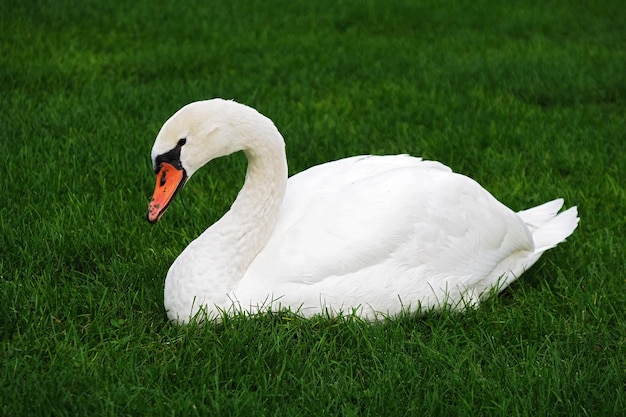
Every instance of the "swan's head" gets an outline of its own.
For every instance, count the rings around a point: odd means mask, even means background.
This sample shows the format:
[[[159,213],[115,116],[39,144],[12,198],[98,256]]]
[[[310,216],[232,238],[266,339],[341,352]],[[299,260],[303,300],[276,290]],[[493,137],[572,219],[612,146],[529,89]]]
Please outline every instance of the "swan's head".
[[[157,136],[151,152],[153,167],[157,176],[155,190],[147,212],[147,218],[150,223],[156,223],[163,214],[173,198],[195,171],[213,159],[233,153],[240,150],[246,150],[253,145],[254,139],[266,127],[277,131],[272,122],[250,107],[231,101],[214,99],[190,103],[182,108],[166,121]]]

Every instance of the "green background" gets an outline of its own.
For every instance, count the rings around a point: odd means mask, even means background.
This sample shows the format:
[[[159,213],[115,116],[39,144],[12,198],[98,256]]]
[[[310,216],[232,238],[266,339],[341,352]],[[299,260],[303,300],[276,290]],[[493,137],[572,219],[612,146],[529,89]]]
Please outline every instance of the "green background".
[[[96,1],[3,1],[0,5],[0,415],[38,415],[299,415],[571,415],[616,416],[626,408],[625,232],[626,206],[626,8],[621,1],[373,1]],[[253,106],[273,120],[286,138],[290,174],[329,160],[365,153],[408,153],[440,161],[480,182],[506,205],[518,211],[558,197],[579,208],[581,225],[567,242],[550,251],[515,284],[474,311],[399,317],[370,325],[350,317],[302,319],[283,311],[255,318],[235,317],[218,326],[175,328],[168,324],[162,307],[163,279],[170,264],[186,245],[227,210],[243,180],[246,160],[240,154],[216,161],[193,177],[159,225],[150,227],[144,216],[155,180],[148,154],[161,124],[185,103],[213,97],[233,99]]]

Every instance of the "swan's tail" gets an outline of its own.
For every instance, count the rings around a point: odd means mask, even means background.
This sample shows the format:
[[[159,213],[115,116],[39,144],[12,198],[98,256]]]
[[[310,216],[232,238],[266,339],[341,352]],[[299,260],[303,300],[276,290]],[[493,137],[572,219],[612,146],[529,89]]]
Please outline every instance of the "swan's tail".
[[[500,283],[499,291],[501,291],[528,269],[538,260],[545,251],[556,246],[572,234],[577,227],[579,221],[577,207],[572,207],[558,214],[564,203],[563,199],[557,199],[538,206],[516,213],[530,230],[535,246],[534,252],[518,252],[501,262],[490,276],[492,278],[504,277],[504,281]]]
[[[577,227],[579,220],[576,206],[570,208],[558,214],[564,203],[563,199],[557,199],[543,204],[517,213],[527,225],[531,231],[535,246],[535,251],[533,255],[533,263],[540,257],[542,253],[562,242],[573,233]]]

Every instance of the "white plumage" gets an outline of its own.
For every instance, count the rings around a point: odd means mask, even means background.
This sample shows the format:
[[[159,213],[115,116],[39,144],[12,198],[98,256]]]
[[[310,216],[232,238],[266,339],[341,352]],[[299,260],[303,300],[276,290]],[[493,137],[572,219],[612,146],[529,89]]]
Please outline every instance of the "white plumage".
[[[315,166],[288,179],[283,138],[270,120],[252,109],[236,102],[215,99],[186,105],[164,124],[153,147],[152,157],[157,173],[157,186],[148,211],[148,221],[157,222],[175,193],[196,170],[214,158],[243,150],[248,158],[247,180],[230,210],[187,247],[170,268],[165,283],[165,306],[169,319],[183,324],[199,313],[218,320],[222,312],[246,311],[251,312],[288,307],[306,316],[324,312],[353,312],[370,320],[380,313],[393,315],[404,309],[462,308],[475,305],[493,289],[502,290],[534,263],[544,251],[565,240],[578,225],[577,208],[573,207],[557,215],[564,202],[560,199],[517,213],[503,205],[472,179],[453,172],[442,164],[405,155],[352,157]]]

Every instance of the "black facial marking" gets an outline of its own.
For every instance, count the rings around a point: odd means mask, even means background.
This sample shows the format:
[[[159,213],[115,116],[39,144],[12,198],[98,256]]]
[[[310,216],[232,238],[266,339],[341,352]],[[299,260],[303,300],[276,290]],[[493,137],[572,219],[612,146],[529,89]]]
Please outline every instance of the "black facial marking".
[[[159,173],[162,162],[166,162],[169,163],[178,169],[183,169],[182,165],[180,161],[180,155],[182,146],[186,144],[186,138],[181,138],[175,147],[169,151],[163,154],[157,156],[155,160],[155,173]]]

